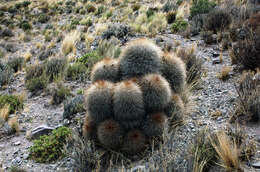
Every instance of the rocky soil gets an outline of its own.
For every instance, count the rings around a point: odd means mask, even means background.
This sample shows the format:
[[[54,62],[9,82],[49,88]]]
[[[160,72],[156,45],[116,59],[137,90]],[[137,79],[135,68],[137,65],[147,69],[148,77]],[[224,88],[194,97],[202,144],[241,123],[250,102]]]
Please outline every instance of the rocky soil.
[[[185,172],[191,170],[191,164],[189,161],[189,148],[193,141],[195,135],[203,128],[207,127],[213,130],[226,129],[229,127],[233,128],[229,121],[231,114],[234,112],[237,95],[235,87],[240,76],[238,72],[231,71],[229,78],[225,81],[220,80],[217,76],[224,66],[231,66],[229,54],[227,50],[222,52],[218,44],[209,45],[205,44],[201,37],[197,36],[187,39],[179,35],[171,34],[169,30],[165,32],[157,35],[153,40],[165,43],[176,43],[177,40],[181,45],[173,44],[173,48],[179,46],[185,48],[190,47],[195,43],[197,44],[196,55],[203,60],[203,74],[202,81],[198,89],[194,90],[190,98],[193,103],[193,112],[186,117],[184,125],[180,126],[175,132],[174,137],[170,138],[166,145],[168,150],[172,151],[174,162],[175,171]],[[47,91],[35,96],[26,91],[24,80],[25,70],[16,73],[11,83],[6,87],[0,89],[0,94],[22,93],[27,92],[23,111],[17,112],[20,129],[19,133],[0,138],[0,163],[5,172],[12,166],[17,166],[25,169],[28,171],[43,172],[66,171],[72,171],[70,167],[73,162],[68,156],[54,163],[48,164],[37,163],[29,159],[29,147],[34,143],[28,138],[31,134],[31,131],[40,126],[46,126],[52,129],[64,125],[75,129],[80,127],[79,121],[78,124],[75,119],[82,119],[85,114],[77,114],[72,121],[63,118],[64,104],[56,106],[50,104],[51,96]],[[37,36],[31,38],[29,42],[18,40],[18,36],[22,31],[20,28],[13,31],[14,36],[6,40],[0,37],[0,48],[5,52],[7,57],[18,57],[30,50],[31,54],[36,57],[31,59],[32,65],[41,54],[46,53],[46,49],[40,49],[35,47],[36,43],[40,43],[44,44],[44,39],[42,35],[37,35],[41,29],[47,27],[47,24],[39,24],[39,27],[33,31]],[[251,166],[253,163],[260,163],[260,124],[248,124],[240,126],[249,135],[250,139],[255,139],[257,147],[255,156],[248,162],[243,162],[243,167],[244,171],[252,172],[260,170]],[[128,170],[135,170],[139,169],[144,171],[161,170],[159,167],[150,166],[154,163],[160,161],[156,155],[145,162],[136,162],[133,168]],[[77,81],[73,82],[67,81],[63,84],[71,89],[73,94],[76,95],[78,90],[87,89],[91,81],[81,82]],[[80,57],[86,53],[86,46],[84,41],[79,41],[76,46],[76,58]],[[58,54],[60,50],[61,44],[58,37],[54,37],[55,45],[51,50],[53,54]],[[58,24],[60,26],[69,21],[74,14],[63,14],[59,20]],[[127,41],[141,36],[137,34],[125,37],[121,42],[121,46]],[[93,43],[91,48],[95,50],[99,37]],[[82,27],[78,27],[78,31],[82,31]],[[12,47],[8,51],[8,46]],[[222,61],[219,59],[222,55]],[[224,169],[217,169],[220,171]]]

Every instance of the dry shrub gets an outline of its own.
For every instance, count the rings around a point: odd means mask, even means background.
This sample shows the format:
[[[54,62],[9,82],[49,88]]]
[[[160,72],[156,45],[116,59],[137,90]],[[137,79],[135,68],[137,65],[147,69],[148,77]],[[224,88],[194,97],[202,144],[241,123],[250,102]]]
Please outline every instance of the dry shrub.
[[[215,33],[220,30],[223,30],[228,27],[231,22],[231,18],[229,14],[226,11],[222,10],[214,10],[210,12],[207,17],[204,25],[205,29],[210,30],[215,32]]]
[[[238,97],[237,104],[237,108],[235,112],[232,116],[231,118],[231,122],[235,121],[233,120],[238,120],[238,122],[245,122],[254,121],[256,122],[260,120],[260,75],[259,70],[257,73],[253,72],[247,72],[243,73],[240,79],[237,89]]]
[[[258,30],[258,34],[260,31],[260,12],[259,12],[255,14],[250,17],[247,22],[248,26],[248,27],[252,28],[253,32],[254,31]]]
[[[179,48],[177,51],[177,56],[181,58],[185,63],[186,64],[187,76],[187,83],[192,85],[196,85],[199,84],[201,77],[203,73],[203,71],[202,66],[203,62],[200,58],[195,55],[196,45],[193,45],[192,48],[188,49],[188,50],[183,48]]]
[[[244,40],[240,40],[236,43],[232,45],[232,50],[235,57],[235,60],[238,64],[239,65],[246,69],[248,69],[255,70],[255,69],[260,67],[260,36],[258,33],[254,33],[252,32],[249,37],[248,37]]]

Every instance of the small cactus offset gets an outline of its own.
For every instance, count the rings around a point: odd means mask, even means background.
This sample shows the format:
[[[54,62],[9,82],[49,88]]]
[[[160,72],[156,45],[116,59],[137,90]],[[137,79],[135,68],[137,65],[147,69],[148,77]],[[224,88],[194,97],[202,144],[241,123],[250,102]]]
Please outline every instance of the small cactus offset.
[[[131,42],[126,46],[122,53],[120,57],[119,68],[119,70],[123,79],[124,79],[141,76],[146,74],[155,73],[159,73],[160,69],[161,51],[155,44],[150,41],[146,39],[139,39]]]
[[[157,137],[162,136],[164,130],[166,119],[167,121],[167,116],[163,113],[156,113],[148,115],[149,116],[143,127],[143,131],[146,136],[151,137]]]
[[[160,111],[164,109],[170,101],[171,97],[171,89],[169,84],[166,79],[164,79],[161,75],[155,74],[150,74],[148,75],[147,75],[140,80],[140,84],[143,95],[145,106],[146,111],[152,112],[156,111]]]
[[[115,86],[111,83],[110,82],[101,80],[96,82],[87,90],[86,94],[86,98],[87,110],[92,119],[97,123],[101,122],[106,119],[110,118],[113,113],[112,99],[113,95],[113,86]]]
[[[126,135],[122,149],[124,151],[131,155],[134,155],[144,151],[147,145],[146,144],[146,140],[147,142],[145,135],[140,130],[134,129],[135,130],[130,130]]]
[[[91,80],[93,83],[99,80],[104,80],[109,81],[114,83],[118,81],[119,79],[119,75],[118,60],[116,59],[106,58],[101,61],[95,64],[92,70],[91,75]]]
[[[119,123],[111,119],[107,120],[106,120],[99,125],[97,130],[97,134],[98,138],[102,145],[109,148],[114,148],[114,149],[120,146],[121,146],[123,140],[124,132],[122,128]]]
[[[91,116],[87,113],[86,113],[84,122],[83,127],[83,137],[87,139],[96,139],[97,135],[96,137],[96,124]]]
[[[186,82],[186,70],[184,62],[179,58],[171,55],[167,53],[166,52],[162,58],[162,66],[161,71],[163,76],[167,79],[170,84],[171,88],[172,88],[173,92],[177,93],[181,93],[183,90],[185,86]]]
[[[128,80],[120,83],[115,86],[113,99],[114,103],[114,113],[115,119],[123,122],[123,124],[130,124],[128,125],[124,125],[125,128],[129,129],[129,127],[139,127],[140,123],[144,118],[145,117],[145,113],[143,99],[142,92],[139,86],[135,83],[132,81]]]
[[[90,139],[106,148],[122,152],[128,155],[135,155],[146,150],[153,139],[162,140],[162,136],[168,123],[168,117],[171,124],[175,121],[181,119],[184,111],[184,105],[182,100],[178,94],[181,94],[184,89],[186,82],[186,72],[185,66],[181,59],[174,57],[169,54],[162,54],[161,50],[157,46],[147,39],[139,39],[128,43],[119,59],[111,59],[107,58],[97,63],[94,67],[91,74],[92,85],[86,92],[86,109],[87,111],[83,127],[83,135],[86,139]]]

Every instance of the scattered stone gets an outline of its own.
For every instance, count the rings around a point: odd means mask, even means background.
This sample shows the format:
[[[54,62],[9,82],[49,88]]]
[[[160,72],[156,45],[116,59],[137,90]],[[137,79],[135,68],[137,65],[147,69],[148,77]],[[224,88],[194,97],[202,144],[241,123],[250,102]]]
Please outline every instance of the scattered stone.
[[[21,144],[21,142],[19,141],[16,142],[12,145],[17,146]]]
[[[12,165],[18,165],[18,166],[22,163],[22,159],[19,157],[17,157],[11,161]]]
[[[212,55],[213,55],[214,58],[218,57],[220,54],[214,51]]]
[[[36,139],[43,135],[46,135],[50,133],[54,130],[54,128],[46,126],[47,125],[42,125],[36,128],[31,131],[31,135],[28,137],[31,139]]]
[[[212,63],[213,65],[218,64],[220,64],[222,62],[218,59],[216,59],[212,61]]]
[[[259,169],[260,169],[260,161],[254,163],[252,163],[252,167]]]

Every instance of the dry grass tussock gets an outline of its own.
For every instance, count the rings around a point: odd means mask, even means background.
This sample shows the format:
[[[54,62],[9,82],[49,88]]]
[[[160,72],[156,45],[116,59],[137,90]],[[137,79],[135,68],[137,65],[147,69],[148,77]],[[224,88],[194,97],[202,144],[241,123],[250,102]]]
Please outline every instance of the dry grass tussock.
[[[211,138],[210,138],[212,146],[213,146],[218,155],[218,157],[221,162],[221,164],[220,165],[224,167],[227,171],[238,171],[241,169],[240,166],[240,162],[239,158],[240,150],[239,150],[235,140],[231,140],[225,132],[221,131],[217,133],[216,134],[216,139],[214,140]]]
[[[0,118],[1,118],[5,121],[7,121],[9,116],[9,105],[7,104],[1,109],[0,110]]]
[[[79,32],[75,30],[76,31],[73,31],[68,34],[67,34],[62,43],[62,52],[66,55],[73,51],[75,48],[75,46],[80,37],[80,33]]]

